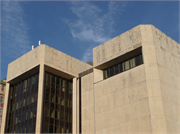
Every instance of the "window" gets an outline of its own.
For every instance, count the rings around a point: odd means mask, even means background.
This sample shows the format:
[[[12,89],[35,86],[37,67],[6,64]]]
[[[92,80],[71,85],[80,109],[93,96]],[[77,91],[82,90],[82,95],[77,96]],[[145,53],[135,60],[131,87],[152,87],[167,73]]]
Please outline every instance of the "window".
[[[136,56],[124,61],[120,63],[110,67],[104,70],[104,79],[106,79],[110,77],[125,71],[135,67],[139,65],[143,64],[142,58],[142,54],[140,54]]]
[[[129,64],[129,60],[125,62],[125,70],[129,70],[130,68]]]
[[[131,58],[133,59],[130,59],[130,64],[131,68],[135,67],[135,58]]]
[[[2,115],[2,108],[0,108],[0,115]]]
[[[3,103],[3,98],[5,97],[1,96],[0,97],[0,102]]]
[[[4,93],[5,86],[2,86],[2,90]]]
[[[72,80],[68,80],[59,76],[45,72],[45,76],[44,83],[45,81],[44,92],[45,90],[44,94],[45,96],[43,100],[44,105],[43,106],[43,122],[42,127],[43,125],[42,132],[43,133],[54,133],[67,132],[71,133],[73,131],[70,129],[72,126],[72,122],[70,122],[70,115],[72,115],[72,90],[71,92],[69,91],[73,89],[72,88]],[[67,130],[68,128],[68,131],[64,131]],[[61,126],[62,128],[59,127]]]

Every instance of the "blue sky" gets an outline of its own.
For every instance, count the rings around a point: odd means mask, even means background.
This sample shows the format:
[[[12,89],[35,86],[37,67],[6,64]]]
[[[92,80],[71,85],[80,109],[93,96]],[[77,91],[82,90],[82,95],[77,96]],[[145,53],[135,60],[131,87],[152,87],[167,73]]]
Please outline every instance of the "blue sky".
[[[31,50],[31,45],[38,46],[38,42],[40,39],[42,44],[46,44],[67,54],[85,62],[92,61],[92,49],[97,46],[118,35],[140,24],[152,24],[166,34],[179,43],[179,1],[150,1],[148,2],[142,1],[75,1],[1,1],[1,68],[0,79],[6,78],[8,64]]]

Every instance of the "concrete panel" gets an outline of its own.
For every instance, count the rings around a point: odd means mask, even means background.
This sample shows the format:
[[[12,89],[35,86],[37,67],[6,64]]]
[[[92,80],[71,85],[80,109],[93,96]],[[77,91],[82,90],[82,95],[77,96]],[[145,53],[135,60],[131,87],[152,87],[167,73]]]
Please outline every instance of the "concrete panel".
[[[148,97],[148,94],[146,81],[141,82],[137,83],[137,94],[138,100],[140,100]]]
[[[106,62],[115,58],[136,48],[142,45],[139,43],[141,42],[141,38],[140,25],[136,27],[114,38],[106,42],[101,45],[94,48],[93,51],[93,66],[95,67]]]
[[[150,115],[149,101],[147,97],[146,99],[139,100],[139,117],[144,117]]]
[[[149,101],[150,111],[151,115],[164,115],[164,112],[163,101],[162,97],[149,97]]]
[[[45,46],[45,58],[44,62],[45,64],[58,70],[60,70],[68,74],[78,77],[78,74],[82,72],[91,68],[92,68],[92,66],[79,60],[72,57],[64,53],[57,50],[46,45]]]
[[[8,66],[7,81],[8,82],[14,78],[26,72],[40,64],[40,61],[43,60],[41,56],[42,53],[44,53],[43,49],[44,47],[44,45],[40,45],[42,46],[39,46],[27,53],[22,56],[14,61],[10,63],[9,64]]]
[[[87,91],[85,90],[93,89],[93,85],[94,81],[93,77],[94,77],[93,73],[90,73],[90,74],[83,76],[81,82],[82,80],[81,84],[82,82],[81,88],[82,86],[82,92]]]
[[[152,129],[152,133],[155,134],[167,134],[167,129],[165,116],[161,115],[151,115],[151,119]]]

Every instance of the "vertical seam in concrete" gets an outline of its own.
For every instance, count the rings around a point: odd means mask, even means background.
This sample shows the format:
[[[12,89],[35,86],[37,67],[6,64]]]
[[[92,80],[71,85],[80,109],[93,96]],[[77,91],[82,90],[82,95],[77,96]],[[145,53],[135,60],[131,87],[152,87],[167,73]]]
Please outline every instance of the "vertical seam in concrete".
[[[147,84],[148,85],[147,83],[147,78],[146,80],[146,85],[148,98],[149,107],[149,111],[151,114],[150,109],[149,97],[148,88]],[[141,26],[140,26],[141,40],[142,46],[143,47],[142,37],[143,39],[142,34]],[[150,113],[150,118],[151,130],[151,134],[153,132],[152,129],[152,124],[151,115]],[[142,47],[142,51],[143,63],[144,63],[144,57],[143,53],[143,49]],[[146,77],[146,75],[145,66],[146,68],[145,64],[144,65],[145,79]]]
[[[96,134],[96,123],[95,118],[96,120],[95,115],[95,93],[94,89],[95,91],[94,86],[94,70],[93,73],[93,83],[92,81],[93,87],[93,91],[94,103],[94,134]]]
[[[163,114],[165,118],[165,114],[164,105],[162,93],[161,82],[160,77],[158,64],[157,55],[157,50],[155,46],[154,39],[153,37],[153,44],[155,48],[155,54],[157,63],[157,67],[159,79],[159,83],[161,95],[163,108]],[[166,131],[167,133],[167,129],[166,118],[165,119]],[[153,30],[151,25],[152,33],[153,35]]]

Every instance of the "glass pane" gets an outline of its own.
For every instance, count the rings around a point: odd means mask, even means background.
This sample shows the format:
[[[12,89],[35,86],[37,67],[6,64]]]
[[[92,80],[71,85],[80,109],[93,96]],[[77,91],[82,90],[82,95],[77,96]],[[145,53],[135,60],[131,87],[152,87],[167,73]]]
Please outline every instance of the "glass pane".
[[[61,110],[60,113],[60,119],[63,120],[64,120],[63,116],[64,118],[64,114]]]
[[[137,56],[136,57],[136,66],[140,65],[141,64],[140,59],[140,55],[139,55]]]
[[[55,109],[55,118],[58,119],[59,119],[59,111],[56,111]]]
[[[33,110],[31,108],[30,113],[30,118],[33,118]]]
[[[46,74],[46,81],[50,81],[49,78],[49,74],[47,72]]]
[[[59,126],[55,126],[55,133],[59,133]]]
[[[57,77],[56,80],[56,85],[60,85],[60,81],[61,79]]]
[[[50,109],[50,117],[53,118],[54,118],[54,109]]]
[[[63,105],[64,107],[65,99],[63,98],[61,98],[61,105]]]
[[[50,97],[50,95],[47,91],[46,93],[45,100],[48,101],[49,101]]]
[[[59,104],[60,104],[60,97],[58,96],[56,96],[56,103]]]
[[[21,122],[21,115],[20,113],[18,118],[19,122]]]
[[[107,70],[104,70],[104,79],[108,78]]]
[[[129,60],[125,62],[125,70],[126,70],[130,69],[129,62]]]
[[[52,83],[55,84],[55,80],[56,78],[53,74],[52,76]]]
[[[120,72],[124,72],[123,71],[122,63],[119,64],[120,68]]]
[[[132,58],[131,60],[130,58],[130,62],[131,68],[135,67],[135,58]]]
[[[44,108],[45,112],[45,116],[49,117],[49,108],[46,107]]]
[[[44,133],[48,133],[48,124],[46,123],[44,123]]]
[[[26,120],[30,119],[29,118],[29,112],[27,110],[26,115]]]
[[[26,116],[25,112],[23,112],[22,117],[22,121],[26,120],[25,119],[25,114]]]
[[[51,102],[54,103],[55,103],[55,95],[51,95]]]
[[[112,66],[110,69],[110,76],[113,76],[114,74],[114,70]]]
[[[53,125],[50,125],[49,128],[49,133],[53,133]]]
[[[63,127],[60,127],[60,133],[64,133],[64,131]]]
[[[26,103],[26,99],[24,99],[23,101],[23,105],[24,107]]]
[[[118,74],[119,72],[119,66],[117,65],[116,64],[114,68],[115,70],[115,74]]]
[[[34,101],[34,96],[32,94],[31,99],[31,103],[35,102]]]

